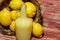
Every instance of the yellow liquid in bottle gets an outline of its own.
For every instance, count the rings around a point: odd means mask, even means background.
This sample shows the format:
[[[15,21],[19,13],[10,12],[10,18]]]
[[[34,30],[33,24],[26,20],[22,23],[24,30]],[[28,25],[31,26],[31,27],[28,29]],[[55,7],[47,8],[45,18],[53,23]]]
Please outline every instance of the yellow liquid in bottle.
[[[17,18],[15,22],[16,25],[16,38],[17,40],[30,40],[31,39],[31,32],[32,32],[32,22],[34,20],[30,19],[30,18],[26,17],[26,15],[24,15],[23,13],[24,13],[24,11],[22,12],[21,17]],[[25,9],[23,8],[22,10]],[[22,14],[23,14],[23,15]]]
[[[30,25],[28,21],[27,23],[25,20],[21,20],[25,22],[24,23],[20,22],[19,21],[16,25],[16,34],[17,40],[30,40],[31,36],[32,26],[32,24],[31,24]],[[31,21],[30,23],[33,23]]]

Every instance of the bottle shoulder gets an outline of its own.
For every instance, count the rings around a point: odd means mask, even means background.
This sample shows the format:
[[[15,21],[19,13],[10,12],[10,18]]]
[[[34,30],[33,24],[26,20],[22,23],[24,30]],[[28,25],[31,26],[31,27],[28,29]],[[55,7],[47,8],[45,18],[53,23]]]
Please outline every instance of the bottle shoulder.
[[[17,18],[15,21],[15,23],[32,23],[34,21],[30,18]]]

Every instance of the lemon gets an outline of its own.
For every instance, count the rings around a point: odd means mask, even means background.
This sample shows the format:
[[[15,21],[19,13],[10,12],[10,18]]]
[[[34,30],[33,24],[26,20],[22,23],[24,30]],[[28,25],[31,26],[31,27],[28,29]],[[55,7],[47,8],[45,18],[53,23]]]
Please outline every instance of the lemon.
[[[20,9],[21,7],[24,3],[22,0],[11,0],[9,4],[9,6],[13,9]]]
[[[20,15],[20,11],[17,12],[17,17],[21,16]]]
[[[11,31],[15,31],[15,21],[12,21],[12,22],[9,28],[10,28]]]
[[[0,19],[0,21],[1,21],[1,20]]]
[[[29,2],[27,2],[25,3],[26,7],[26,12],[28,17],[34,17],[34,16],[36,13],[36,7],[33,3]]]
[[[1,9],[0,16],[0,21],[3,26],[7,26],[10,25],[12,20],[11,19],[11,15],[10,11],[5,8],[2,10]]]
[[[11,12],[11,16],[14,21],[17,17],[21,16],[20,15],[20,11],[18,10],[12,10]]]
[[[43,32],[43,28],[39,23],[33,22],[33,35],[37,37],[41,37]]]

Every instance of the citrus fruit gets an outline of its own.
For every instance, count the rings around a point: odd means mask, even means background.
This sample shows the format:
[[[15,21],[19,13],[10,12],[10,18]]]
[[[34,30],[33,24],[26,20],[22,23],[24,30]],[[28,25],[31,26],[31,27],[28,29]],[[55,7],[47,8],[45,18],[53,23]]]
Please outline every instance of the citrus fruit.
[[[41,37],[43,32],[43,28],[39,23],[33,22],[33,35],[37,37]]]
[[[34,16],[36,13],[36,7],[33,3],[29,2],[27,2],[25,3],[26,7],[26,12],[28,17],[34,17]]]
[[[22,0],[11,0],[9,4],[9,6],[13,9],[20,9],[21,7],[24,3]]]
[[[15,21],[12,21],[12,22],[9,28],[10,28],[11,31],[15,31]]]
[[[11,12],[11,16],[14,21],[17,17],[21,16],[20,15],[20,11],[18,10],[12,10]]]
[[[20,15],[20,11],[18,9],[17,16],[18,18]]]
[[[1,21],[1,20],[0,19],[0,21]]]
[[[0,16],[0,21],[3,26],[7,26],[10,25],[12,20],[11,19],[11,15],[10,11],[5,8],[2,10],[1,9]]]

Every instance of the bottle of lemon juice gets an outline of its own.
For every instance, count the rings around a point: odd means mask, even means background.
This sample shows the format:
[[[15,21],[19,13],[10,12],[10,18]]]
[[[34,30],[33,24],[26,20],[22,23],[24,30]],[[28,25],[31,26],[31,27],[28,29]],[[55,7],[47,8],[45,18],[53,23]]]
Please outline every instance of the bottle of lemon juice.
[[[27,17],[26,14],[26,6],[24,4],[21,8],[21,12],[20,10],[21,13],[20,17],[17,18],[15,22],[16,26],[16,39],[19,40],[30,40],[31,38],[32,26],[32,22],[33,20],[32,19]]]

